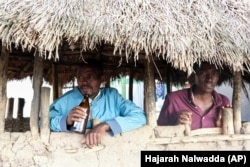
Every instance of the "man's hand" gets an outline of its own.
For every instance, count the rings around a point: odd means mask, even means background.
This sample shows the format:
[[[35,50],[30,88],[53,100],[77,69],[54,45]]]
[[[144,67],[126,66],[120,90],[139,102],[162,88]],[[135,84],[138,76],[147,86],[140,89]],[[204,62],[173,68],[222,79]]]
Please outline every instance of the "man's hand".
[[[101,123],[97,125],[86,134],[84,139],[81,142],[81,143],[86,144],[88,148],[92,148],[95,145],[101,144],[101,139],[104,133],[110,130],[110,128],[108,124],[106,123]]]
[[[185,111],[181,111],[179,116],[178,123],[179,124],[187,124],[191,125],[192,121],[192,112],[191,111],[183,110]]]
[[[69,113],[67,117],[67,125],[73,125],[74,122],[79,122],[83,119],[86,119],[87,115],[86,110],[85,111],[82,107],[76,106],[76,107],[72,109]]]
[[[233,106],[229,105],[224,106],[220,107],[222,108],[219,113],[215,122],[215,126],[218,127],[222,127],[222,109],[225,108],[230,108]]]

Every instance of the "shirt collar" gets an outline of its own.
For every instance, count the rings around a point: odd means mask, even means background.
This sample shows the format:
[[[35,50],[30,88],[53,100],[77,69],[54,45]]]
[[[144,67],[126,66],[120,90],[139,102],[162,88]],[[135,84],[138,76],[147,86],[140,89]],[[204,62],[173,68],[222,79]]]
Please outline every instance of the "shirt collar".
[[[100,89],[97,95],[94,99],[89,98],[89,101],[90,103],[96,99],[100,96]]]
[[[194,99],[193,88],[194,90],[195,85],[192,85],[191,87],[187,89],[188,93],[188,101],[191,103],[193,103]],[[214,94],[216,94],[215,90],[213,90],[212,95],[212,99],[214,104],[218,103],[216,101],[216,95]]]

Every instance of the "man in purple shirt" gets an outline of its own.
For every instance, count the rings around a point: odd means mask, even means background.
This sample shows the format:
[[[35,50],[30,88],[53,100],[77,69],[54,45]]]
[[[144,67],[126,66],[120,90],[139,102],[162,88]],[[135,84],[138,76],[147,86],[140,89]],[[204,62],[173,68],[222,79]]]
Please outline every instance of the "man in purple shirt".
[[[169,125],[186,124],[190,124],[192,130],[200,128],[221,127],[221,114],[220,109],[223,107],[231,107],[229,99],[225,96],[216,92],[214,89],[218,82],[220,73],[217,68],[213,65],[207,62],[202,62],[200,66],[196,70],[194,65],[195,75],[195,81],[194,85],[190,88],[177,91],[169,93],[166,97],[160,113],[159,117],[157,121],[158,125]]]

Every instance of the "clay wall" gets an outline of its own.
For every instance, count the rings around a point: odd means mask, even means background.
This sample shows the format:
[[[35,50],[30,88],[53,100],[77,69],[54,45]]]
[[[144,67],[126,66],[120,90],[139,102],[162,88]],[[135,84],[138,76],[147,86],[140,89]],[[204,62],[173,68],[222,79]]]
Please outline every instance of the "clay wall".
[[[198,135],[198,131],[191,132],[189,136],[186,136],[179,132],[172,132],[173,137],[167,136],[163,137],[166,131],[170,132],[168,128],[157,127],[153,129],[148,126],[142,127],[133,131],[129,132],[113,137],[107,134],[103,137],[102,145],[96,146],[92,149],[88,149],[80,142],[83,137],[81,134],[71,133],[51,132],[49,142],[45,142],[38,138],[32,138],[30,131],[23,133],[11,132],[6,132],[0,135],[0,167],[9,167],[13,166],[24,167],[59,167],[57,166],[66,167],[70,166],[77,167],[84,166],[99,167],[137,167],[141,166],[140,159],[140,154],[142,150],[213,150],[250,150],[250,140],[249,125],[247,125],[242,130],[243,134],[224,135],[218,134],[218,129],[208,130],[209,134]]]

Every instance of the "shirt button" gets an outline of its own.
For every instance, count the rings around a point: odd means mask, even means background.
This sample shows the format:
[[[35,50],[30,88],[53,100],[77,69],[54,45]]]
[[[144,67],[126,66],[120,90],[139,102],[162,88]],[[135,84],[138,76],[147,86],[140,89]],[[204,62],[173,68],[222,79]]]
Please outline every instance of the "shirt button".
[[[203,121],[205,118],[206,117],[202,117]]]

